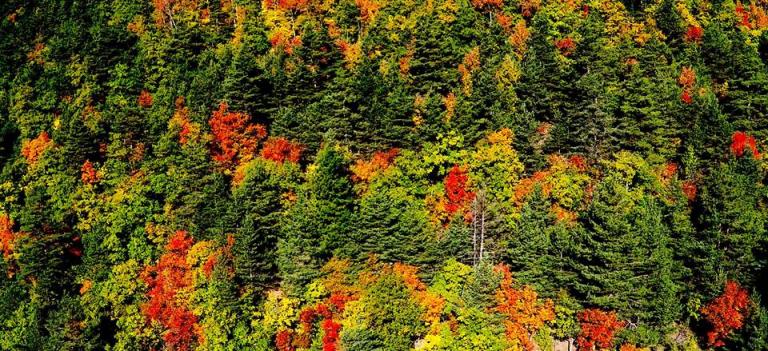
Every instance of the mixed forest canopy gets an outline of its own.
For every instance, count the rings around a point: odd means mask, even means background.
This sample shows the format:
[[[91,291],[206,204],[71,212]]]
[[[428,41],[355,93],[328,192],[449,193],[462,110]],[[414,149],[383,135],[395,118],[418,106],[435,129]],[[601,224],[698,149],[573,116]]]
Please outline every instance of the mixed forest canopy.
[[[763,156],[768,138],[768,0],[0,0],[0,350],[174,350],[380,351],[423,350],[531,351],[536,350],[768,350],[768,164]]]

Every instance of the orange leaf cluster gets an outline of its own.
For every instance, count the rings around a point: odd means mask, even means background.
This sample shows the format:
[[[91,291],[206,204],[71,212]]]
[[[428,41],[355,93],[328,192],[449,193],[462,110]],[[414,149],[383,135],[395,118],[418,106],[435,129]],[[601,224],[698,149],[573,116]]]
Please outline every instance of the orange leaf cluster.
[[[141,279],[149,286],[148,301],[142,305],[142,312],[150,321],[158,322],[166,329],[163,338],[168,348],[182,351],[191,350],[199,335],[197,318],[179,296],[179,293],[192,287],[190,272],[191,268],[186,259],[187,253],[194,240],[188,236],[186,231],[177,231],[169,240],[166,246],[166,253],[162,255],[156,264],[145,268],[141,275]]]
[[[371,0],[355,0],[355,3],[359,10],[360,14],[361,21],[366,24],[370,24],[374,19],[379,10],[381,9],[381,5],[375,1]]]
[[[456,96],[453,92],[449,92],[442,100],[446,110],[446,112],[444,117],[444,121],[448,124],[455,114],[456,102]],[[471,85],[471,79],[470,82]]]
[[[49,135],[46,131],[42,131],[36,138],[29,141],[23,143],[21,152],[22,156],[26,158],[28,164],[33,165],[38,161],[45,151],[47,151],[53,144],[52,140],[50,139]]]
[[[87,159],[83,164],[81,168],[81,181],[85,184],[93,184],[99,181],[99,176],[97,172],[92,163]]]
[[[745,132],[738,131],[733,133],[732,138],[731,149],[732,153],[738,157],[743,157],[745,150],[750,150],[752,154],[755,159],[760,159],[760,154],[756,145],[756,141],[754,137],[745,133]]]
[[[185,145],[189,140],[193,133],[197,133],[199,128],[190,121],[189,116],[189,108],[185,106],[184,98],[180,96],[175,101],[175,109],[174,114],[170,122],[170,124],[174,125],[179,128],[179,144]]]
[[[710,346],[718,347],[725,345],[724,340],[732,331],[742,327],[748,312],[750,302],[747,290],[743,288],[737,283],[733,281],[728,281],[722,294],[703,307],[701,311],[711,328],[707,333],[707,340]]]
[[[153,103],[153,98],[151,94],[146,90],[142,90],[139,96],[137,101],[139,106],[145,108],[151,107]]]
[[[521,12],[524,17],[531,17],[540,8],[541,4],[541,0],[521,0],[520,2]]]
[[[565,37],[567,38],[560,39],[555,42],[555,47],[565,56],[569,56],[574,53],[576,48],[576,44],[574,40],[570,37]]]
[[[248,114],[240,112],[229,112],[227,103],[222,102],[209,120],[213,137],[213,142],[211,149],[214,160],[225,169],[230,170],[239,163],[249,160],[255,153],[260,140],[266,137],[266,129],[263,125],[250,123],[251,118]]]
[[[696,83],[696,73],[692,68],[688,67],[684,67],[678,79],[678,83],[683,87],[683,91],[680,97],[682,102],[686,104],[692,104],[693,100],[691,93],[693,88]]]
[[[615,312],[608,312],[598,309],[586,309],[577,315],[581,328],[581,332],[577,339],[577,343],[580,349],[593,349],[596,347],[600,349],[608,349],[613,346],[614,336],[617,332],[624,328],[625,324],[623,321],[619,321]]]
[[[427,287],[418,276],[418,267],[400,263],[395,263],[392,268],[393,272],[402,278],[405,284],[410,290],[411,294],[415,299],[424,309],[423,319],[433,328],[429,331],[436,334],[440,330],[436,328],[439,324],[441,315],[446,303],[444,298],[436,294],[427,291]]]
[[[309,0],[264,0],[264,6],[268,9],[277,9],[285,11],[295,11],[302,12],[308,10]]]
[[[515,200],[518,204],[522,204],[523,200],[534,190],[537,184],[542,184],[542,190],[544,195],[548,195],[551,190],[551,185],[546,184],[545,180],[550,176],[551,171],[536,171],[531,177],[523,179],[515,186],[515,194],[514,196]]]
[[[696,81],[696,74],[693,68],[684,66],[678,79],[678,83],[683,87],[689,89],[695,85]]]
[[[45,44],[41,43],[36,43],[36,44],[32,51],[30,51],[27,55],[27,57],[30,62],[34,62],[41,65],[45,63],[44,57],[43,56],[43,52],[46,47]]]
[[[299,143],[293,143],[282,137],[270,138],[265,142],[261,152],[261,157],[270,160],[280,163],[287,161],[294,163],[298,163],[300,159],[303,148]]]
[[[528,29],[524,20],[519,20],[512,30],[509,38],[510,44],[514,47],[518,57],[523,57],[527,49],[527,42],[530,37],[530,32]]]
[[[693,180],[690,180],[683,182],[681,186],[683,193],[689,201],[694,201],[697,195],[697,187],[694,181]]]
[[[288,55],[292,55],[295,49],[303,44],[301,37],[295,36],[290,37],[281,32],[276,32],[270,37],[269,41],[273,48],[281,48]]]
[[[472,73],[477,70],[480,66],[480,51],[479,47],[474,47],[464,56],[463,61],[458,67],[458,70],[461,75],[461,80],[463,84],[463,90],[466,95],[470,95],[472,88]]]
[[[569,157],[568,161],[569,165],[570,165],[580,171],[585,171],[587,168],[587,162],[585,158],[583,156],[579,155],[573,155]]]
[[[752,29],[763,29],[768,28],[768,15],[764,9],[754,3],[751,3],[748,11],[741,2],[737,2],[735,9],[735,13],[739,20],[739,25],[751,30]]]
[[[399,149],[393,148],[387,151],[378,151],[374,153],[370,161],[358,160],[350,168],[353,174],[352,177],[353,181],[358,182],[369,182],[377,175],[385,170],[391,165],[395,158],[399,153]]]
[[[490,11],[499,9],[503,8],[504,3],[503,0],[471,0],[472,5],[476,8],[480,10],[485,10]]]
[[[151,0],[154,8],[153,15],[156,26],[161,28],[166,27],[169,25],[173,25],[174,21],[174,15],[178,12],[184,10],[191,11],[198,8],[197,0]]]
[[[445,206],[446,211],[450,214],[453,214],[462,209],[466,209],[475,196],[473,192],[468,191],[468,177],[466,171],[462,170],[458,165],[454,165],[444,180],[445,195],[446,195],[448,202]]]
[[[4,259],[8,259],[12,254],[14,250],[16,235],[13,231],[14,222],[6,215],[4,214],[0,216],[0,251],[2,251]]]
[[[531,337],[547,322],[555,319],[554,303],[550,300],[540,301],[537,294],[530,286],[516,287],[508,266],[501,264],[496,267],[496,271],[502,274],[501,284],[495,294],[496,302],[496,311],[502,314],[507,318],[504,322],[508,340],[519,345],[525,350],[530,351],[536,349]]]

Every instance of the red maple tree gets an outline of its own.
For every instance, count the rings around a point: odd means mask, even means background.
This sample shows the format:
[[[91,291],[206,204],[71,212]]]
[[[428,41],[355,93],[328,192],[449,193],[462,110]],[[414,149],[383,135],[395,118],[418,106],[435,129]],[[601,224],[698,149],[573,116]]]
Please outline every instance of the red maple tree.
[[[85,184],[93,184],[99,181],[99,176],[97,172],[92,163],[87,159],[83,164],[81,168],[81,181]]]
[[[580,349],[593,350],[597,348],[602,349],[607,349],[613,347],[614,335],[624,327],[625,323],[618,320],[615,312],[609,312],[598,309],[586,309],[578,314],[578,318],[581,328],[581,332],[577,339],[577,343]]]
[[[163,337],[167,347],[174,350],[184,351],[190,350],[196,341],[198,332],[197,318],[183,301],[178,297],[178,293],[191,287],[190,266],[186,260],[187,253],[194,240],[188,236],[186,231],[177,231],[169,240],[165,248],[166,253],[162,255],[156,264],[145,268],[141,275],[141,279],[149,286],[148,301],[142,305],[142,312],[148,320],[160,323],[166,330]]]
[[[466,171],[462,170],[458,165],[454,165],[444,180],[445,193],[448,201],[445,208],[448,213],[452,214],[466,207],[472,200],[475,194],[467,189],[468,176],[467,176]]]
[[[214,160],[225,169],[230,169],[243,161],[251,158],[255,154],[259,141],[266,137],[266,129],[263,125],[250,123],[251,118],[248,114],[240,112],[232,112],[228,111],[228,103],[222,102],[209,120],[213,137],[213,142],[211,149]]]
[[[300,159],[303,148],[300,144],[291,142],[285,138],[281,137],[276,138],[270,138],[265,142],[260,154],[262,158],[282,163],[286,161],[294,163],[298,163]]]
[[[742,327],[748,312],[750,302],[747,290],[743,288],[737,283],[733,281],[728,281],[722,294],[703,307],[701,311],[710,327],[710,329],[707,333],[707,341],[709,345],[716,347],[725,345],[724,340],[732,331]]]
[[[275,344],[278,351],[294,351],[296,347],[293,347],[292,343],[293,333],[289,330],[280,330],[276,335],[275,340]]]
[[[745,133],[746,132],[738,131],[733,133],[732,138],[731,149],[732,153],[738,157],[742,157],[746,150],[750,150],[752,154],[755,159],[760,159],[760,154],[756,145],[756,141],[754,137]]]
[[[684,40],[689,43],[700,43],[703,37],[704,32],[702,28],[698,26],[689,26],[687,30],[685,35]]]

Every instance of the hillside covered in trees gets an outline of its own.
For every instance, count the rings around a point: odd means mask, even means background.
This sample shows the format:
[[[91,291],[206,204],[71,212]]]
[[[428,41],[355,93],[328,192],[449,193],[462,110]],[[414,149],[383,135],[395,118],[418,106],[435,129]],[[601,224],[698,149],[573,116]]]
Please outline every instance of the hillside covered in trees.
[[[228,350],[337,351],[768,350],[768,164],[763,156],[768,138],[768,0],[5,0],[0,7],[0,350]]]

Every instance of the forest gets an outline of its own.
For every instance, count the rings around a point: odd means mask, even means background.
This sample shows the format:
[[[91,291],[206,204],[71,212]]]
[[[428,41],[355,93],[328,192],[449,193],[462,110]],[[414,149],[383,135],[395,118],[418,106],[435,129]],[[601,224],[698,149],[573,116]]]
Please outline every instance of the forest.
[[[0,0],[0,350],[297,351],[768,351],[768,160],[768,4],[767,0]]]

